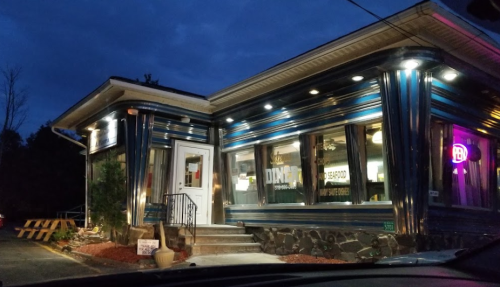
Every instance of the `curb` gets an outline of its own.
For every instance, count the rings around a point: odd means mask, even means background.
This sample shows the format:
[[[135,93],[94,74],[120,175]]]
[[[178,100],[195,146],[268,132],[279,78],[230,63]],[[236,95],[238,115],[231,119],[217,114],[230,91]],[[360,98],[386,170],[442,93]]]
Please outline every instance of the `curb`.
[[[143,265],[124,262],[118,261],[112,259],[97,257],[89,254],[76,251],[71,251],[67,250],[70,255],[74,255],[82,257],[87,260],[93,261],[93,262],[106,265],[117,266],[128,269],[136,270],[155,269],[157,268],[145,268]],[[53,248],[63,252],[63,247],[54,242],[49,243]]]

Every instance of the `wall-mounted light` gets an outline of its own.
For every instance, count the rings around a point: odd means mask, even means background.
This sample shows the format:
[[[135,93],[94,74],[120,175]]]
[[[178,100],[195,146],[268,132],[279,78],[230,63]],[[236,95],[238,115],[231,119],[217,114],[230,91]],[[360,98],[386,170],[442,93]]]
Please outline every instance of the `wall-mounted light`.
[[[382,144],[382,131],[380,130],[376,132],[375,132],[372,137],[372,142],[376,144]]]
[[[128,109],[127,112],[129,115],[136,115],[134,116],[138,115],[138,110],[136,109]]]
[[[421,64],[418,61],[414,60],[407,60],[402,62],[402,67],[407,70],[412,70],[418,67]]]
[[[231,118],[226,118],[226,120],[228,123],[232,123],[234,120]]]
[[[319,93],[319,91],[315,89],[313,89],[308,92],[312,95],[315,95]]]
[[[271,110],[273,107],[272,105],[268,104],[267,104],[263,107],[267,110]]]
[[[354,77],[353,75],[352,80],[358,82],[356,81],[360,81],[364,79],[364,77],[359,75],[355,76]]]
[[[458,75],[457,73],[453,72],[448,72],[444,74],[443,77],[446,81],[453,81]]]

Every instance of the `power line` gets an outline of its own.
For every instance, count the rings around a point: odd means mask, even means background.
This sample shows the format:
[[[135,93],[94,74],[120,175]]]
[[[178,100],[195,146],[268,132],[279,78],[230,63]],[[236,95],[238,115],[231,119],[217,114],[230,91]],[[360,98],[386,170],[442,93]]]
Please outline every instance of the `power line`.
[[[357,3],[352,0],[347,0],[347,1],[361,9],[373,16],[390,27],[394,29],[413,42],[420,46],[424,46],[407,35],[410,35],[419,39],[435,47],[437,47],[437,46],[430,42],[404,29],[393,24],[374,13],[363,7]]]

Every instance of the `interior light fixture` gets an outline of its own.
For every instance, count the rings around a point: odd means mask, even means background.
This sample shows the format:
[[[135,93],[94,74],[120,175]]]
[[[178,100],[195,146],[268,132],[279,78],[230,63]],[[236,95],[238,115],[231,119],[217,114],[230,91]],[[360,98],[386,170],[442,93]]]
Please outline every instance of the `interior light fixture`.
[[[360,81],[364,79],[364,77],[362,76],[356,75],[358,76],[353,76],[352,79],[354,81]]]
[[[443,77],[446,81],[453,81],[458,75],[457,73],[453,72],[448,72],[444,74]]]
[[[372,137],[372,142],[376,144],[382,144],[382,131],[380,130],[376,132],[375,132]]]
[[[226,118],[226,120],[228,123],[232,123],[234,120],[231,118]]]
[[[105,117],[105,120],[109,122],[113,120],[112,119],[110,116],[106,116],[108,117]]]
[[[296,148],[300,147],[300,142],[299,141],[295,141],[294,143],[293,141],[293,146]]]
[[[263,107],[267,110],[271,110],[273,107],[272,105],[268,104],[267,104]]]
[[[88,131],[92,131],[95,129],[92,127],[88,127],[87,129]]]
[[[407,60],[406,62],[405,60],[402,64],[403,67],[408,70],[412,70],[418,67],[421,64],[418,61],[414,60]]]
[[[319,91],[315,89],[313,89],[308,92],[312,95],[315,95],[319,93]]]

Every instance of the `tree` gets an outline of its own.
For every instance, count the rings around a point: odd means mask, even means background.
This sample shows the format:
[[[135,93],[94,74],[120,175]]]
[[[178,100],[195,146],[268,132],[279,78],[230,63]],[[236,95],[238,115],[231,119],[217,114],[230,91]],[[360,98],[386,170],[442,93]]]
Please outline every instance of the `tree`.
[[[144,82],[145,84],[154,85],[158,85],[159,83],[159,79],[153,80],[152,79],[152,74],[150,73],[146,73],[148,74],[144,74],[144,80],[145,78]],[[138,79],[135,80],[138,82],[140,82],[140,80]]]
[[[126,199],[126,191],[125,186],[126,178],[115,153],[111,152],[106,155],[106,159],[98,166],[98,176],[96,180],[90,182],[89,186],[90,188],[92,199],[92,205],[91,209],[93,222],[103,222],[103,229],[111,231],[112,236],[116,244],[117,236],[117,230],[121,229],[126,223],[126,217],[122,210],[122,204]]]
[[[1,71],[3,80],[2,87],[2,93],[1,97],[3,100],[3,108],[4,114],[0,120],[2,120],[0,132],[0,164],[1,166],[4,149],[6,144],[8,131],[17,132],[25,121],[27,116],[27,94],[25,89],[19,87],[19,82],[22,70],[20,67],[7,67]]]

